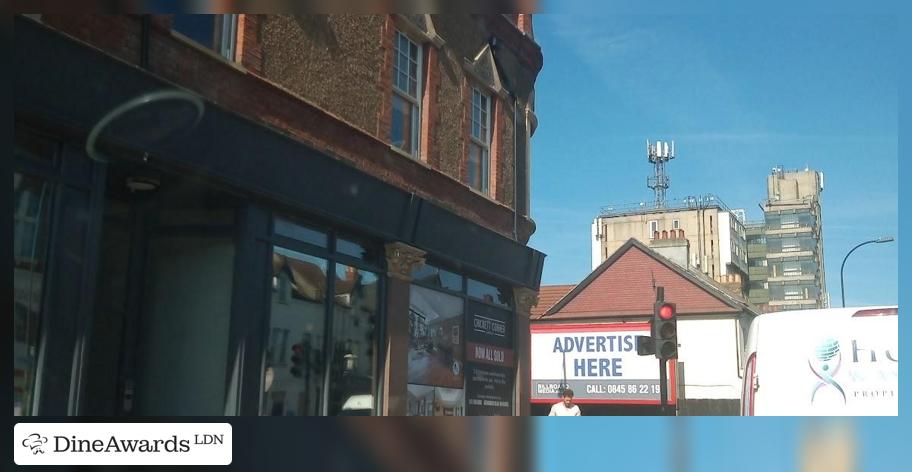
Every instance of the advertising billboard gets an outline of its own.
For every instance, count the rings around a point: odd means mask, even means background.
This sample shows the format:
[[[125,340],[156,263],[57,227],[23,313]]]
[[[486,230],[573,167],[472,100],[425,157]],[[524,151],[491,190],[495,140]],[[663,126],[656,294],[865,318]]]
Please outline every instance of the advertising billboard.
[[[531,397],[533,403],[553,403],[558,401],[562,385],[566,385],[574,391],[574,402],[584,404],[638,404],[647,405],[660,403],[659,361],[653,356],[638,356],[636,349],[636,336],[648,336],[650,332],[649,323],[608,323],[595,324],[535,325],[531,326]],[[668,372],[668,404],[676,403],[674,360],[670,361]]]

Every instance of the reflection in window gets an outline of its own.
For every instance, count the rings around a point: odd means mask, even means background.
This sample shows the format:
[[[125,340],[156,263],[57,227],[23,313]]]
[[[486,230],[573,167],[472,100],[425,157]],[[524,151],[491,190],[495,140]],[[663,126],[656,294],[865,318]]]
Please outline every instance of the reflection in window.
[[[376,326],[378,313],[379,277],[374,273],[337,263],[335,272],[333,314],[332,361],[330,377],[329,415],[371,415],[374,411],[374,374],[376,342]]]
[[[50,194],[49,184],[42,179],[15,173],[13,177],[13,226],[14,238],[13,245],[14,265],[13,269],[14,287],[13,331],[14,377],[14,416],[32,415],[31,408],[34,392],[38,350],[42,292],[46,267],[46,247]]]
[[[468,295],[488,303],[494,304],[509,308],[512,298],[508,292],[492,285],[468,278]]]
[[[317,246],[324,248],[328,248],[328,235],[324,232],[316,230],[277,216],[274,220],[274,230],[275,234],[279,235]]]
[[[338,237],[336,240],[336,252],[361,259],[367,261],[376,263],[379,259],[379,252],[376,247],[367,243],[351,238],[346,238]]]
[[[323,390],[324,366],[323,347],[325,332],[325,308],[327,281],[327,260],[276,247],[272,259],[273,276],[275,281],[270,317],[270,332],[289,332],[286,342],[283,334],[281,342],[273,342],[267,352],[265,379],[263,414],[277,416],[320,415]]]
[[[463,280],[462,276],[429,264],[416,265],[411,274],[413,281],[432,286],[459,292],[463,291]]]

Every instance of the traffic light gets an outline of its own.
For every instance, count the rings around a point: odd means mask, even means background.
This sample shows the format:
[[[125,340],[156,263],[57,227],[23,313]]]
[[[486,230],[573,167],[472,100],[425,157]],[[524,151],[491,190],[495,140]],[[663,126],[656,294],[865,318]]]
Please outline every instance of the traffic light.
[[[661,301],[654,304],[654,316],[652,324],[652,336],[655,341],[655,354],[658,359],[672,359],[677,358],[677,317],[675,304],[667,302]]]
[[[293,376],[298,378],[302,377],[303,372],[304,356],[304,346],[301,344],[294,344],[291,349],[292,349],[292,355],[290,359],[292,363],[290,370],[290,372]]]

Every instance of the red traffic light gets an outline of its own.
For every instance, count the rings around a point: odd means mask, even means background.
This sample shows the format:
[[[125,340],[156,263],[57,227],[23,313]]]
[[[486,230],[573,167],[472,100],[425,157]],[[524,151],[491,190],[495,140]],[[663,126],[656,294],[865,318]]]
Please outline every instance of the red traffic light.
[[[668,320],[672,318],[675,314],[674,307],[670,304],[663,304],[659,310],[659,317],[664,320]]]

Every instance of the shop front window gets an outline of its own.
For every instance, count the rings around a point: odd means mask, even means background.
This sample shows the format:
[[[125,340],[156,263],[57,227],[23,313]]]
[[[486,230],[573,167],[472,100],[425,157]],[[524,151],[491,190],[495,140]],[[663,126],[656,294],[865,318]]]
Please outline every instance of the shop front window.
[[[13,322],[14,386],[14,416],[32,415],[32,405],[34,396],[40,333],[40,324],[42,309],[42,297],[46,268],[48,220],[50,204],[50,185],[43,179],[15,172],[13,179],[13,250],[14,266],[13,271],[14,287]]]
[[[498,305],[508,309],[511,305],[511,296],[509,292],[495,286],[469,278],[467,282],[468,295],[472,297],[488,303]]]
[[[336,263],[335,270],[333,316],[332,328],[333,336],[333,355],[330,376],[330,394],[329,415],[344,415],[367,416],[373,413],[375,404],[373,390],[375,376],[375,367],[376,325],[378,317],[379,298],[379,277],[375,273]]]
[[[261,414],[278,416],[318,416],[325,415],[366,416],[375,414],[376,406],[378,328],[382,295],[382,278],[379,274],[380,246],[363,237],[347,235],[343,237],[333,228],[320,229],[292,219],[276,217],[273,226],[276,242],[272,257],[272,281],[273,293],[270,317],[270,341],[266,356]]]
[[[274,284],[270,322],[270,333],[289,333],[288,342],[273,342],[266,354],[266,369],[264,383],[263,414],[275,416],[307,416],[320,415],[323,392],[325,317],[325,307],[327,291],[327,272],[328,262],[324,259],[282,248],[275,247],[272,258],[272,271],[274,280],[283,281]]]
[[[415,267],[412,271],[411,276],[413,280],[422,284],[445,289],[457,292],[462,292],[463,288],[463,276],[437,267],[430,264],[423,264]]]

